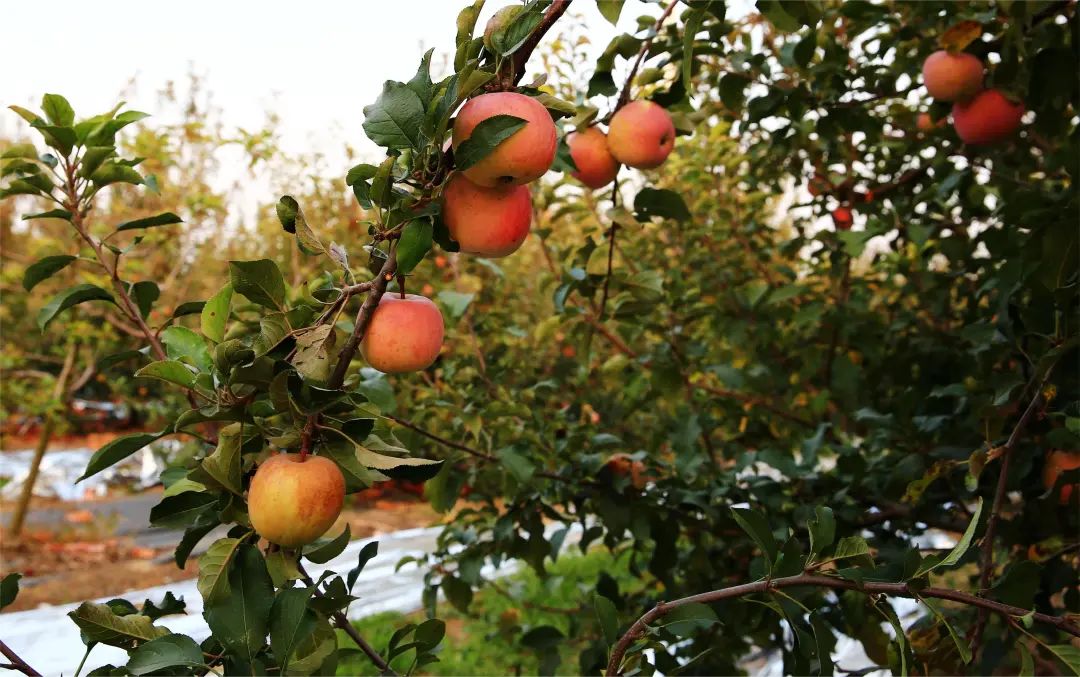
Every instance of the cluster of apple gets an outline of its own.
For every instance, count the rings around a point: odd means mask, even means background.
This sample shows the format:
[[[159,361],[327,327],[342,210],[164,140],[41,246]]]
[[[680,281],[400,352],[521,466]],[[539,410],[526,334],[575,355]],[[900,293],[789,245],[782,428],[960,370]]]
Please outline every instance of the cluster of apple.
[[[452,146],[455,151],[470,138],[477,126],[496,115],[511,115],[526,123],[483,158],[451,176],[442,191],[442,216],[449,232],[463,252],[493,258],[510,255],[522,245],[531,227],[532,207],[528,184],[544,175],[554,162],[559,141],[552,116],[537,99],[515,92],[492,92],[473,97],[461,108],[453,124]],[[322,456],[279,454],[262,463],[252,480],[248,500],[251,523],[264,538],[283,547],[297,547],[312,542],[330,528],[343,507],[344,478],[334,462]],[[676,129],[666,110],[652,101],[638,100],[619,108],[611,118],[607,135],[597,125],[569,135],[567,144],[576,168],[573,177],[595,190],[613,182],[621,165],[644,169],[660,167],[673,149]],[[384,293],[371,317],[360,346],[366,363],[387,374],[424,370],[438,358],[444,335],[444,320],[438,307],[426,296],[400,293]],[[635,485],[641,481],[641,462],[627,462],[614,470],[618,474],[632,473]]]
[[[1009,139],[1018,129],[1025,111],[1024,104],[1013,101],[998,89],[983,89],[984,65],[978,58],[969,53],[940,50],[932,54],[925,60],[922,70],[924,85],[935,100],[953,103],[951,115],[955,132],[964,143],[975,145],[991,145]],[[921,131],[928,131],[934,127],[929,114],[922,113],[916,123]]]

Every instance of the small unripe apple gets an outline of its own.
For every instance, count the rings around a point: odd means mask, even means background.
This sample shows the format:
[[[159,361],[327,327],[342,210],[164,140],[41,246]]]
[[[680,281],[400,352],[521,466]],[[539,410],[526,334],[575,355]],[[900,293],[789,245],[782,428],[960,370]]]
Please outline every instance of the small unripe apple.
[[[542,176],[552,165],[556,153],[557,137],[554,123],[546,108],[534,98],[511,92],[496,92],[481,95],[469,100],[457,115],[453,126],[452,145],[455,152],[482,121],[497,115],[509,115],[525,120],[526,124],[498,145],[495,149],[474,165],[464,170],[464,174],[476,184],[487,187],[526,184]]]
[[[601,188],[613,182],[620,166],[610,152],[606,135],[598,127],[590,127],[582,132],[570,134],[567,140],[569,150],[577,170],[571,175],[590,188],[595,189]]]
[[[1050,452],[1047,458],[1043,476],[1044,485],[1047,490],[1052,489],[1063,472],[1080,468],[1080,452],[1072,452],[1059,450]],[[1080,483],[1064,484],[1060,489],[1059,500],[1060,504],[1067,504],[1074,490],[1080,492]]]
[[[366,361],[374,368],[385,373],[400,373],[425,369],[435,361],[441,349],[444,333],[443,318],[437,306],[429,299],[419,295],[407,294],[403,298],[396,291],[384,295],[373,313],[361,345],[361,351]]]
[[[511,186],[488,188],[473,183],[461,173],[454,173],[443,191],[443,217],[452,238],[459,243],[461,251],[494,258],[506,256],[517,250],[526,239],[531,225],[532,209],[530,192],[526,186]]]
[[[847,207],[841,206],[833,210],[832,215],[835,225],[837,229],[846,231],[851,229],[853,222],[853,215],[851,209]]]
[[[658,167],[664,162],[673,149],[675,136],[675,129],[671,117],[663,107],[651,101],[640,100],[628,103],[616,112],[609,125],[608,140],[608,147],[613,157],[620,163],[637,168],[645,169]]]
[[[272,456],[261,464],[252,479],[247,498],[250,520],[257,533],[271,542],[284,547],[295,548],[315,541],[331,527],[341,512],[345,491],[345,480],[336,463],[323,456],[308,456],[302,460],[300,455],[283,453]]]
[[[925,133],[929,133],[944,126],[946,122],[945,118],[940,119],[935,123],[932,117],[929,113],[923,112],[918,115],[916,119],[916,127],[918,131]]]
[[[951,53],[942,49],[932,54],[925,60],[922,70],[924,83],[932,97],[940,101],[954,102],[968,100],[982,88],[984,67],[979,58],[967,53]]]
[[[998,90],[991,89],[982,91],[969,101],[954,104],[952,114],[954,127],[961,140],[970,145],[990,145],[1006,140],[1015,134],[1020,125],[1025,109],[1022,103],[1013,102]]]
[[[510,24],[523,8],[523,5],[510,5],[497,10],[488,21],[485,27],[483,38],[483,44],[489,51],[494,51],[491,40],[494,33],[499,30]]]

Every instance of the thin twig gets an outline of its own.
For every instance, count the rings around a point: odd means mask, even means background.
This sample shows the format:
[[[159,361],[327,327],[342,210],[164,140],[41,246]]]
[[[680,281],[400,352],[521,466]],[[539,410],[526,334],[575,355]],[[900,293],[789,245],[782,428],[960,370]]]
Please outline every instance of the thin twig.
[[[1001,465],[992,505],[988,516],[987,523],[981,545],[980,572],[978,591],[983,594],[988,588],[994,567],[994,544],[996,528],[1006,493],[1012,451],[1029,423],[1038,409],[1043,397],[1043,389],[1049,378],[1053,367],[1051,366],[1037,383],[1035,393],[1021,417],[1012,431],[1001,452]],[[989,611],[983,608],[979,614],[971,634],[972,655],[977,657],[981,646],[982,637],[988,617]]]
[[[358,311],[352,332],[339,353],[337,364],[327,384],[327,388],[333,390],[340,389],[344,382],[348,368],[359,347],[375,309],[378,305],[396,271],[396,252],[392,248],[377,277],[371,281],[371,286],[363,303]]]
[[[539,24],[533,30],[518,50],[508,59],[504,63],[501,72],[496,80],[504,90],[510,90],[519,83],[525,73],[525,66],[532,53],[553,24],[565,13],[569,6],[571,0],[554,0],[545,12]]]
[[[828,576],[808,574],[801,574],[793,576],[759,581],[694,595],[669,602],[660,602],[638,619],[616,643],[607,666],[606,674],[610,676],[619,675],[623,657],[632,643],[644,635],[649,624],[678,608],[689,604],[700,603],[706,604],[784,588],[803,587],[820,587],[838,590],[849,590],[872,594],[882,594],[916,599],[925,598],[943,599],[973,606],[1007,616],[1020,617],[1031,615],[1035,621],[1047,624],[1076,637],[1080,637],[1080,627],[1065,618],[1034,612],[973,595],[969,593],[943,588],[910,588],[907,583],[867,582],[861,584],[854,581]]]
[[[11,649],[0,639],[0,652],[11,662],[10,666],[3,666],[21,672],[29,677],[41,677],[41,673],[38,672],[28,664]]]
[[[632,84],[650,46],[655,38],[659,33],[663,23],[673,11],[679,0],[670,0],[668,5],[655,23],[653,29],[654,33],[650,37],[643,41],[620,94],[615,107],[612,112],[612,115],[628,103],[629,101]]]

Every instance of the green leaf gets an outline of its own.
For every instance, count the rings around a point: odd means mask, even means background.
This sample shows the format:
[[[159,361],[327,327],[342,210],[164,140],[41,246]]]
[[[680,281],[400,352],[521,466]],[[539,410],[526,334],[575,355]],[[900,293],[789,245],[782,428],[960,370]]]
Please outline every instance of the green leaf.
[[[22,573],[9,573],[0,580],[0,610],[14,602],[19,592],[19,581],[22,577]]]
[[[252,302],[276,310],[284,310],[284,303],[286,292],[285,283],[280,270],[276,263],[268,259],[250,261],[230,261],[230,279],[233,291],[242,295]]]
[[[320,618],[316,621],[314,632],[305,639],[301,640],[295,650],[290,665],[289,673],[298,675],[319,674],[334,674],[335,670],[326,666],[328,660],[335,655],[337,648],[337,636],[333,628],[327,620]]]
[[[177,599],[171,591],[165,594],[160,604],[156,604],[149,599],[145,600],[140,611],[141,614],[151,618],[153,620],[170,615],[185,614],[186,603],[181,599]]]
[[[25,290],[30,291],[38,284],[64,268],[77,259],[77,257],[68,255],[56,255],[42,258],[29,266],[25,270],[22,283]]]
[[[368,562],[378,554],[378,541],[372,541],[365,544],[359,553],[357,566],[350,570],[347,575],[347,585],[349,590],[351,590],[360,574]]]
[[[694,38],[701,28],[704,19],[705,13],[704,9],[698,8],[691,8],[684,16],[683,54],[681,67],[682,79],[682,83],[690,83],[692,78]]]
[[[362,127],[369,138],[378,145],[391,149],[419,148],[421,131],[425,111],[422,101],[415,91],[406,84],[393,81],[385,81],[382,91],[375,103],[364,108],[363,113],[365,117]]]
[[[834,669],[831,654],[831,650],[835,643],[832,631],[826,623],[819,612],[815,612],[810,615],[810,621],[815,641],[815,653],[819,663],[818,675],[833,675]]]
[[[125,668],[133,675],[140,676],[162,671],[172,668],[199,668],[205,664],[200,646],[190,637],[180,634],[168,634],[141,645],[132,652]],[[172,670],[168,670],[169,674],[177,674]]]
[[[329,378],[331,364],[330,353],[334,346],[336,339],[332,325],[327,324],[300,331],[296,333],[296,352],[292,361],[298,372],[306,381],[324,382]]]
[[[436,296],[437,300],[446,308],[447,313],[452,320],[457,320],[462,317],[475,296],[473,293],[463,293],[450,290],[441,290]]]
[[[819,506],[815,508],[815,518],[808,520],[808,527],[810,535],[811,551],[810,555],[811,561],[815,556],[824,552],[835,541],[836,522],[831,508]]]
[[[456,29],[455,44],[457,48],[454,66],[454,71],[460,71],[465,67],[466,55],[464,47],[471,42],[476,22],[485,3],[485,0],[476,0],[472,4],[468,5],[459,12],[456,21]]]
[[[215,541],[199,559],[199,575],[197,586],[207,605],[229,597],[231,591],[229,571],[230,566],[240,549],[242,541],[236,538],[225,538]]]
[[[42,119],[39,116],[31,111],[16,105],[11,105],[7,108],[15,112],[27,122],[33,123]]]
[[[102,165],[91,173],[89,178],[97,187],[102,187],[116,183],[127,183],[137,185],[143,183],[143,178],[139,172],[127,165],[116,162],[107,162]]]
[[[0,154],[0,160],[7,159],[25,159],[38,160],[38,153],[36,149],[32,144],[26,143],[17,143],[10,146]]]
[[[618,640],[620,636],[618,632],[619,627],[617,610],[612,601],[605,596],[594,592],[593,599],[594,610],[601,627],[606,642],[609,647],[614,645]]]
[[[314,588],[288,588],[280,591],[274,600],[270,612],[269,631],[271,648],[281,667],[280,674],[293,674],[288,671],[288,664],[298,646],[309,639],[315,631],[317,618],[307,607],[308,601],[314,592]]]
[[[1016,646],[1021,656],[1021,667],[1018,674],[1022,677],[1033,677],[1035,676],[1033,659],[1029,650],[1022,642],[1017,642]]]
[[[953,627],[941,612],[936,602],[928,599],[919,599],[929,609],[939,622],[943,624],[956,646],[962,661],[966,664],[971,662],[972,658],[972,652],[969,644],[958,635]]]
[[[932,558],[927,558],[913,577],[918,578],[940,567],[947,567],[955,565],[965,554],[973,539],[978,526],[984,502],[980,496],[977,502],[973,516],[962,537],[944,559],[936,562]]]
[[[462,142],[455,150],[454,157],[457,170],[463,171],[473,166],[494,151],[498,145],[512,136],[527,123],[524,119],[505,114],[499,114],[486,119],[476,125],[469,137]]]
[[[223,428],[219,431],[217,448],[212,453],[202,460],[201,466],[209,475],[226,489],[239,496],[243,493],[241,469],[242,424],[234,423]]]
[[[1060,644],[1058,645],[1043,645],[1049,650],[1063,663],[1065,664],[1074,675],[1080,675],[1080,649],[1069,644]]]
[[[320,564],[328,562],[334,558],[341,554],[351,539],[351,533],[349,525],[347,523],[345,530],[338,536],[332,539],[321,539],[303,548],[303,554],[305,558],[312,562]]]
[[[297,554],[295,550],[288,550],[279,547],[266,555],[266,565],[274,586],[278,588],[288,586],[290,581],[298,580],[303,577],[298,567]]]
[[[280,198],[276,206],[276,211],[280,222],[285,230],[296,235],[298,244],[302,252],[308,255],[329,254],[325,246],[308,225],[298,202],[291,195],[285,195]]]
[[[511,448],[504,448],[498,452],[498,457],[503,465],[519,483],[524,484],[528,483],[532,478],[535,472],[535,468],[533,464],[526,456],[515,451]]]
[[[112,296],[106,290],[91,284],[79,284],[60,292],[49,301],[39,312],[37,316],[37,323],[42,332],[52,322],[59,313],[71,307],[88,301],[99,300],[115,303]]]
[[[64,127],[68,127],[72,125],[74,121],[74,112],[72,107],[68,101],[62,96],[58,94],[45,94],[42,101],[42,109],[48,119],[52,124]]]
[[[217,502],[217,498],[214,494],[190,491],[164,498],[152,508],[149,516],[150,522],[153,526],[178,528],[185,527],[198,522],[211,506]]]
[[[841,539],[830,557],[830,561],[866,555],[870,555],[870,549],[866,540],[858,536],[849,536]]]
[[[189,315],[198,314],[202,311],[206,304],[204,301],[190,301],[179,304],[172,315],[173,319]]]
[[[624,4],[625,0],[597,0],[597,7],[603,17],[614,26],[616,26]]]
[[[128,650],[135,648],[139,644],[169,634],[169,629],[155,626],[149,617],[137,614],[118,616],[109,605],[85,602],[76,609],[67,614],[83,632],[84,641],[95,642]]]
[[[733,508],[732,513],[734,518],[739,525],[754,541],[762,551],[766,558],[767,569],[771,570],[772,565],[775,561],[778,553],[778,546],[766,519],[764,515],[752,509],[739,509]]]
[[[155,282],[147,280],[143,280],[133,284],[128,288],[128,292],[134,301],[142,317],[147,317],[152,309],[154,303],[160,296],[160,289]]]
[[[41,134],[47,145],[57,150],[65,157],[69,155],[77,142],[77,138],[74,130],[67,126],[46,124],[44,121],[39,120],[30,124]]]
[[[720,621],[712,608],[705,604],[699,603],[693,603],[679,606],[663,617],[660,626],[678,637],[688,637],[708,628]]]
[[[197,518],[194,524],[186,528],[182,537],[174,552],[174,561],[179,569],[184,569],[188,557],[195,546],[207,535],[220,524],[216,515],[209,512],[202,512]]]
[[[254,546],[245,544],[236,549],[235,555],[226,555],[226,548],[219,548],[216,559],[208,560],[207,564],[214,567],[227,565],[233,559],[232,565],[227,567],[227,585],[214,584],[213,588],[214,594],[206,604],[204,616],[213,634],[231,654],[250,664],[263,647],[268,633],[269,617],[274,599],[273,586],[261,553]],[[202,571],[200,571],[199,591],[204,589]],[[200,569],[205,558],[215,548],[216,544],[200,560]],[[226,594],[216,594],[224,588]],[[221,563],[222,558],[228,557],[227,561]],[[218,569],[219,574],[226,573]]]
[[[155,433],[135,433],[121,436],[115,438],[97,450],[92,456],[84,472],[77,482],[81,481],[117,463],[167,434],[167,430]]]
[[[135,372],[135,377],[154,378],[189,388],[194,387],[196,376],[192,369],[183,363],[173,360],[164,360],[151,363]]]
[[[27,220],[51,218],[66,220],[70,221],[72,215],[69,211],[61,209],[53,209],[44,212],[32,214],[23,217],[23,220]]]
[[[427,217],[410,221],[404,228],[397,246],[397,257],[398,273],[407,275],[426,255],[430,251],[433,241],[433,224]]]
[[[1003,603],[1025,609],[1033,609],[1035,596],[1040,588],[1041,568],[1035,561],[1025,559],[1011,562],[1001,577],[995,582],[990,591],[990,596]]]
[[[209,299],[201,309],[201,331],[205,337],[216,343],[221,343],[224,339],[230,310],[233,288],[230,283],[226,283],[214,296]]]
[[[691,215],[682,197],[673,191],[664,189],[643,188],[636,196],[634,202],[635,217],[638,221],[645,222],[654,217],[670,218],[680,222],[685,222],[691,220]]]
[[[110,144],[106,146],[94,146],[86,148],[83,154],[79,167],[78,176],[86,178],[90,176],[108,159],[112,157],[116,154],[116,148]]]
[[[116,229],[117,232],[137,229],[144,229],[158,226],[169,225],[183,222],[182,218],[171,212],[167,212],[151,217],[144,218],[121,223]]]
[[[468,612],[468,608],[471,603],[473,596],[473,592],[468,583],[453,575],[445,575],[442,580],[440,586],[448,601],[460,612],[464,614]]]
[[[408,87],[416,93],[420,99],[423,107],[426,110],[430,105],[433,93],[433,85],[430,75],[430,63],[434,48],[430,48],[423,56],[420,64],[414,77],[407,83]]]

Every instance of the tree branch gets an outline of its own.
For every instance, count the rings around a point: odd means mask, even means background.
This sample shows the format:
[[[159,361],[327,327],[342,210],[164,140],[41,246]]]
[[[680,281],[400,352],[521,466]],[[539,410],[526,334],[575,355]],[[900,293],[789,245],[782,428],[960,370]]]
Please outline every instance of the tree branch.
[[[348,368],[359,347],[375,309],[378,305],[396,271],[396,253],[392,248],[376,279],[372,280],[365,299],[358,311],[354,324],[353,331],[339,353],[337,364],[327,384],[327,388],[333,390],[341,388],[344,382]]]
[[[3,666],[21,672],[29,677],[41,677],[41,674],[29,665],[0,639],[0,652],[11,662],[10,666]]]
[[[1035,393],[1002,449],[999,476],[981,545],[981,553],[979,565],[980,573],[978,591],[983,594],[988,588],[994,567],[994,544],[996,528],[1006,493],[1012,451],[1043,400],[1043,389],[1053,369],[1052,365],[1037,383]],[[989,610],[983,609],[979,614],[971,635],[972,655],[977,658],[981,645],[982,637],[989,614]]]
[[[567,10],[571,0],[554,0],[545,12],[540,22],[530,34],[522,45],[503,65],[496,81],[503,90],[510,90],[519,83],[524,74],[527,61],[541,40],[551,27]]]
[[[919,589],[909,587],[908,583],[868,582],[862,584],[841,578],[803,573],[799,575],[744,584],[682,598],[671,602],[660,602],[638,619],[616,643],[607,666],[606,675],[619,675],[623,658],[630,645],[645,634],[646,628],[652,622],[665,616],[675,609],[693,603],[708,603],[786,588],[811,586],[840,590],[850,590],[870,594],[882,594],[915,599],[932,598],[953,601],[1011,617],[1022,617],[1031,613],[1035,621],[1047,624],[1076,637],[1080,637],[1080,628],[1066,618],[1039,613],[1005,604],[956,590],[929,587]]]

